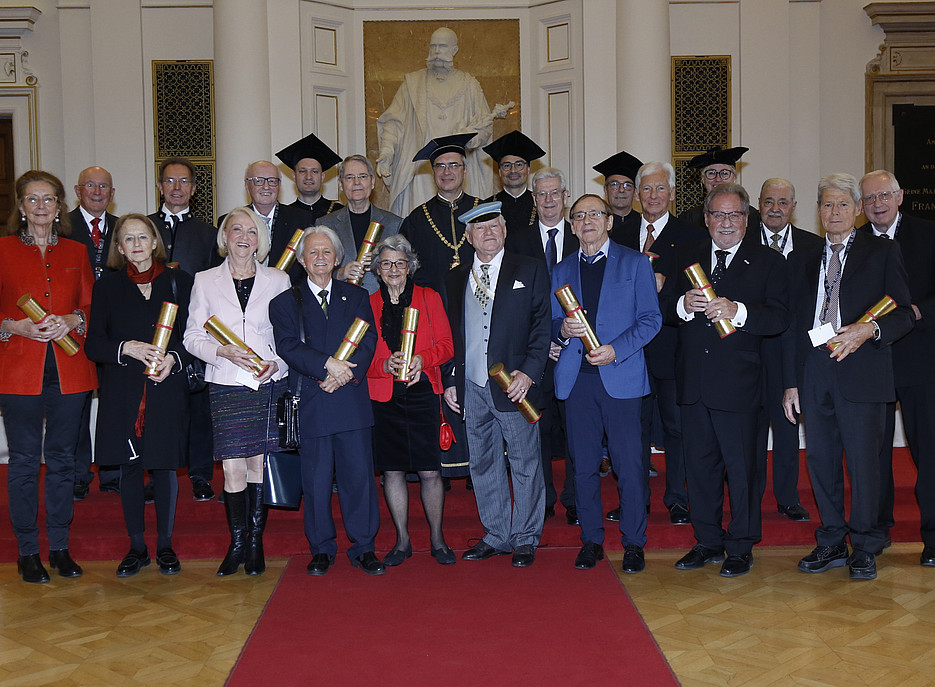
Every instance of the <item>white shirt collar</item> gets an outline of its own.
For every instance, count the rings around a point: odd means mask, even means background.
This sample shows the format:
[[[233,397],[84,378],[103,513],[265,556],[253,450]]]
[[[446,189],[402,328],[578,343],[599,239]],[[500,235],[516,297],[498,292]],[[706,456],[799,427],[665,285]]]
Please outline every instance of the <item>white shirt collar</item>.
[[[171,212],[163,202],[161,210],[165,217],[171,216],[182,217],[190,211],[190,207],[187,207],[182,210],[178,212]]]
[[[328,293],[325,299],[330,303],[333,294],[332,291],[333,281],[331,278],[325,287],[320,287],[312,281],[310,277],[307,277],[307,284],[312,294],[320,301],[318,295],[322,288],[326,289]]]
[[[671,214],[667,211],[666,213],[656,220],[650,223],[645,217],[641,215],[641,231],[645,232],[649,224],[652,224],[654,228],[654,237],[658,239],[658,236],[663,230],[667,224]]]
[[[96,217],[87,212],[84,207],[79,205],[79,209],[88,227],[92,227],[92,221]],[[101,213],[100,217],[97,219],[100,219],[99,229],[103,232],[106,230],[106,211]]]
[[[901,216],[901,212],[897,212],[897,214],[893,222],[884,232],[880,232],[874,225],[870,225],[873,227],[873,233],[878,236],[885,234],[891,238],[895,238],[895,229],[899,223]]]
[[[602,245],[595,254],[595,255],[602,252],[605,259],[609,254],[609,247],[610,241],[609,236]],[[578,252],[579,256],[579,260],[583,257],[587,257],[583,251],[583,248],[579,248]]]

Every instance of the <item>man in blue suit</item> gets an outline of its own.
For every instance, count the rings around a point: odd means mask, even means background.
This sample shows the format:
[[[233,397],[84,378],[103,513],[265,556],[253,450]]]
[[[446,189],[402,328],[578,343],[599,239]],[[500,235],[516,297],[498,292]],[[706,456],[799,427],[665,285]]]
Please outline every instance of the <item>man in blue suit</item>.
[[[613,224],[612,210],[602,198],[586,193],[571,208],[572,228],[580,243],[580,250],[557,265],[552,274],[553,291],[567,284],[571,286],[602,344],[586,355],[581,338],[586,332],[585,325],[568,316],[554,295],[552,302],[552,338],[563,347],[555,371],[555,390],[557,398],[565,400],[569,449],[575,466],[576,504],[583,545],[575,561],[575,568],[592,569],[603,556],[603,529],[599,472],[602,436],[606,433],[611,461],[618,478],[621,513],[619,525],[625,552],[621,570],[637,574],[645,568],[643,549],[646,539],[648,484],[648,465],[642,456],[640,418],[642,397],[650,392],[643,348],[660,330],[662,320],[656,295],[656,281],[648,258],[633,250],[610,241],[609,232]]]

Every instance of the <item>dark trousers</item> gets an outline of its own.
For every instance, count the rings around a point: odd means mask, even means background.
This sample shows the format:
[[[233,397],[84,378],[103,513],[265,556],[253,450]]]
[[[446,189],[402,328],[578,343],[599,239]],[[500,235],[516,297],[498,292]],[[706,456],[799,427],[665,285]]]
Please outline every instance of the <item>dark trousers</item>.
[[[144,470],[141,459],[137,459],[120,467],[120,493],[123,512],[128,535],[132,539],[142,537],[145,529]],[[157,550],[171,546],[171,537],[173,532],[178,492],[178,481],[176,471],[167,469],[156,469],[149,471],[152,477],[157,524],[158,541]]]
[[[336,531],[331,504],[333,479],[337,481],[339,502],[346,533],[352,544],[347,553],[352,560],[368,552],[374,552],[374,541],[379,525],[379,513],[373,466],[371,427],[326,436],[303,438],[300,453],[304,506],[305,531],[312,555],[322,553],[333,556],[337,553]]]
[[[753,407],[747,412],[734,412],[708,408],[701,401],[681,406],[683,426],[692,438],[685,445],[686,470],[691,512],[691,520],[697,542],[705,547],[717,549],[724,548],[730,556],[749,553],[761,537],[761,512],[757,489],[757,471],[755,450],[757,408]],[[729,482],[731,521],[726,531],[722,528],[725,473]]]
[[[791,506],[801,503],[797,486],[799,475],[799,426],[791,423],[785,418],[782,402],[784,391],[781,366],[781,351],[778,339],[769,338],[764,341],[763,353],[765,380],[764,396],[758,417],[756,450],[758,465],[758,493],[761,501],[765,492],[768,476],[768,442],[770,425],[773,433],[772,468],[773,480],[773,493],[778,505]]]
[[[554,506],[559,497],[554,483],[552,465],[553,455],[557,450],[559,455],[567,458],[568,454],[566,436],[564,411],[561,407],[562,402],[554,397],[554,372],[555,362],[548,359],[541,386],[541,417],[537,424],[540,434],[540,445],[543,477],[545,484],[545,503],[547,507]],[[570,463],[566,463],[566,475],[561,496],[561,502],[565,507],[574,506],[574,478]]]
[[[645,546],[646,540],[648,481],[648,462],[642,454],[640,418],[642,399],[615,399],[606,393],[599,374],[580,373],[566,402],[567,424],[570,452],[574,460],[577,510],[583,543],[604,543],[604,530],[599,469],[602,455],[601,446],[603,437],[606,432],[608,452],[618,479],[619,502],[621,509],[619,525],[623,545]]]
[[[190,413],[188,467],[188,474],[191,479],[208,481],[212,479],[214,467],[213,452],[213,436],[208,389],[206,389],[200,392],[189,394],[189,409]]]
[[[83,410],[75,456],[75,481],[90,484],[93,480],[93,474],[91,470],[92,460],[92,441],[90,425],[91,417],[92,394],[88,394]],[[98,477],[100,486],[117,486],[120,478],[120,467],[102,465],[98,462]]]
[[[829,357],[823,347],[810,352],[806,360],[804,384],[799,393],[807,434],[806,456],[811,481],[822,524],[816,530],[816,540],[819,545],[836,546],[844,544],[849,533],[853,549],[872,553],[882,548],[885,536],[879,524],[879,479],[880,449],[884,435],[886,402],[860,403],[848,401],[841,393],[833,365],[839,364]],[[844,463],[845,459],[851,486],[850,520],[845,517],[844,490]]]
[[[676,399],[676,384],[674,379],[663,379],[650,375],[651,395],[656,402],[643,402],[643,440],[644,454],[649,457],[649,445],[653,430],[653,417],[657,408],[664,435],[666,483],[663,501],[667,508],[677,505],[688,507],[688,496],[686,484],[685,461],[682,436],[682,427],[680,411]]]
[[[73,491],[75,475],[75,451],[83,407],[90,393],[61,394],[51,342],[47,351],[41,395],[0,394],[0,402],[9,450],[8,485],[10,517],[20,556],[38,554],[38,488],[40,464],[43,455],[46,463],[45,491],[46,527],[50,550],[68,549],[69,543],[69,529],[73,516]],[[47,421],[43,444],[43,420]]]

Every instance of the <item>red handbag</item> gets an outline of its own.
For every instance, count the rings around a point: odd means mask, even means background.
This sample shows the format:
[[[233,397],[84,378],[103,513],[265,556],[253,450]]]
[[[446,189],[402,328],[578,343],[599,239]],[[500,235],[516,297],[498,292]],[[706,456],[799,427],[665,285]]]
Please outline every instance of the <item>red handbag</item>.
[[[452,443],[456,443],[454,432],[450,425],[446,420],[443,409],[440,406],[440,420],[439,443],[440,447],[444,452],[451,448]]]

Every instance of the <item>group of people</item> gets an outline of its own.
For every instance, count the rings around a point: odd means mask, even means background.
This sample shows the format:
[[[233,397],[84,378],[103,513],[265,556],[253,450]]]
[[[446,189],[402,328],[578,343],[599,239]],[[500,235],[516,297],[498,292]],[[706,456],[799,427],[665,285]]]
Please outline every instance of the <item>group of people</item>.
[[[264,456],[278,448],[277,401],[288,390],[298,397],[301,478],[310,575],[326,575],[338,552],[331,503],[337,491],[353,566],[375,576],[411,557],[408,475],[417,474],[434,559],[444,566],[457,562],[443,532],[445,477],[470,475],[483,534],[460,557],[472,561],[510,554],[514,567],[532,566],[544,523],[560,500],[569,524],[580,526],[582,543],[574,567],[591,570],[604,557],[604,519],[618,522],[627,574],[644,570],[651,445],[665,446],[665,502],[672,524],[691,524],[697,544],[674,565],[684,571],[719,562],[725,578],[750,572],[767,481],[767,435],[773,429],[773,488],[780,514],[797,521],[809,520],[797,491],[800,415],[807,429],[807,463],[820,518],[815,549],[798,566],[812,574],[847,565],[851,579],[873,579],[893,521],[892,439],[897,398],[917,467],[924,565],[935,566],[935,508],[932,481],[935,364],[925,355],[935,282],[935,225],[900,212],[903,194],[892,173],[830,174],[819,182],[818,207],[824,239],[790,224],[796,205],[793,183],[776,177],[763,183],[756,209],[735,174],[745,148],[713,149],[693,160],[705,189],[704,204],[676,218],[669,211],[676,190],[671,163],[641,161],[622,150],[594,167],[604,178],[605,197],[587,193],[570,204],[566,175],[550,166],[528,173],[545,151],[516,130],[484,147],[496,164],[504,190],[485,200],[464,194],[467,132],[431,139],[412,159],[432,170],[437,193],[402,218],[370,205],[375,169],[364,155],[341,158],[312,134],[276,154],[294,172],[299,198],[291,207],[279,203],[280,169],[269,160],[249,164],[244,181],[251,203],[221,216],[218,229],[192,216],[189,205],[197,187],[191,162],[173,157],[159,167],[160,213],[114,217],[105,212],[115,193],[110,174],[96,166],[82,172],[76,187],[80,207],[67,213],[63,184],[47,172],[29,171],[17,180],[15,208],[0,243],[0,400],[9,446],[10,515],[19,548],[18,570],[26,582],[49,581],[38,550],[39,460],[44,457],[49,566],[65,577],[82,575],[67,546],[74,501],[88,493],[88,466],[75,461],[88,430],[91,393],[99,395],[94,453],[103,489],[119,490],[130,546],[116,573],[130,577],[152,562],[144,533],[144,503],[153,499],[157,515],[156,564],[164,575],[181,571],[171,543],[180,469],[188,467],[195,499],[211,500],[211,459],[222,462],[230,544],[217,575],[264,572]],[[374,550],[379,516],[375,471],[379,471],[397,542],[381,561]],[[606,514],[599,496],[603,462],[616,474],[618,498]],[[323,173],[335,166],[346,206],[321,196]],[[567,461],[565,484],[554,485],[551,464],[557,456]],[[362,252],[372,222],[382,226],[382,237]],[[846,463],[853,493],[846,518],[843,471]],[[732,519],[721,523],[726,482]],[[444,420],[457,441],[438,442]],[[338,354],[361,321],[367,330]],[[166,322],[164,302],[177,306],[174,324]],[[855,227],[862,210],[869,224]]]

